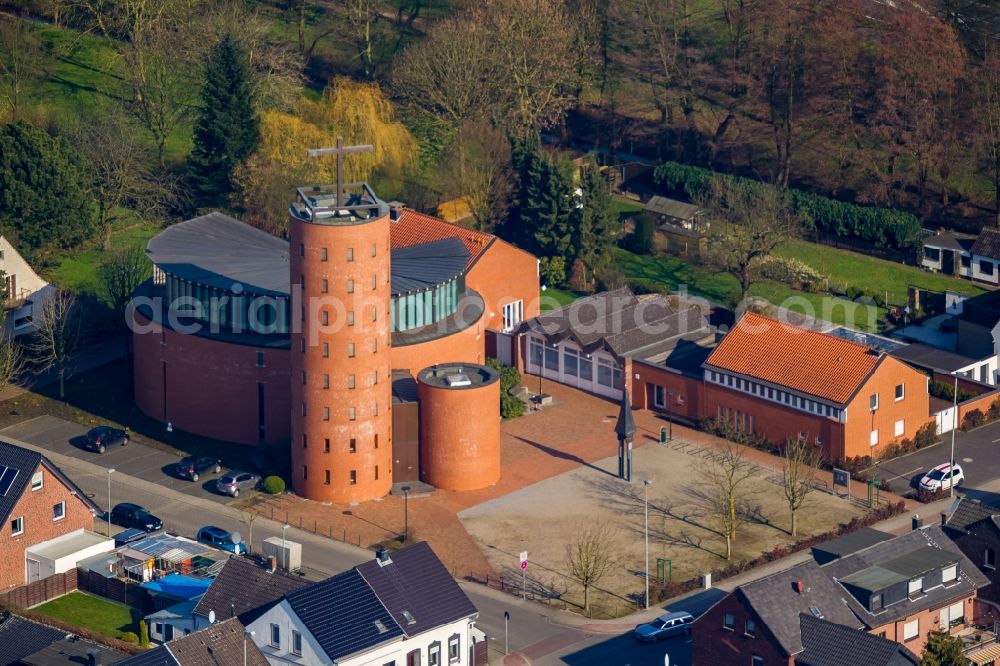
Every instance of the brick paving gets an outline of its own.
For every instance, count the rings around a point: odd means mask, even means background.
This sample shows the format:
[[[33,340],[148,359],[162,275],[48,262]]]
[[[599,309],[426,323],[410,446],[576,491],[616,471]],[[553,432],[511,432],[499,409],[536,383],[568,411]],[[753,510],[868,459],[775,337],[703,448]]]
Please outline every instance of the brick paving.
[[[501,457],[501,480],[493,486],[478,491],[452,492],[439,490],[424,496],[409,495],[409,531],[411,538],[428,541],[456,577],[494,578],[497,574],[456,515],[461,511],[587,464],[616,455],[617,443],[613,429],[618,410],[616,403],[549,381],[543,381],[542,391],[553,396],[554,403],[541,410],[502,424]],[[399,536],[403,530],[403,497],[392,496],[354,506],[325,504],[302,499],[291,494],[279,497],[262,499],[255,507],[257,513],[361,546],[370,546]],[[637,431],[633,447],[641,447],[659,441],[659,428],[667,423],[652,411],[636,411],[635,416]],[[704,447],[718,445],[720,440],[712,435],[674,424],[673,438]],[[764,452],[749,450],[747,456],[759,464],[780,470],[780,461]],[[862,483],[852,483],[852,494],[863,499],[867,492]],[[532,390],[537,389],[538,378],[530,376],[525,379]],[[897,498],[883,493],[885,500]]]

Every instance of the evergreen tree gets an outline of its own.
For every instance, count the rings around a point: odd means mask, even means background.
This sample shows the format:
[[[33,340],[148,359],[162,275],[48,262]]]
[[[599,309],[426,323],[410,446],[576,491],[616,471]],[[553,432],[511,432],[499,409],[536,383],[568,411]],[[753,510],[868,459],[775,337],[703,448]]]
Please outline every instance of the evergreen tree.
[[[198,206],[227,206],[234,188],[231,178],[233,168],[253,152],[259,140],[259,120],[254,111],[249,67],[245,52],[233,35],[227,35],[213,49],[206,67],[200,116],[194,128],[194,147],[188,159]]]
[[[87,176],[88,171],[80,155],[61,137],[53,137],[24,121],[0,126],[0,232],[6,234],[19,250],[30,258],[42,250],[74,247],[95,234],[97,206]]]
[[[515,217],[519,224],[517,236],[540,256],[568,258],[575,256],[572,248],[575,207],[577,200],[574,191],[572,165],[568,160],[542,152],[538,139],[534,137],[516,146],[514,152],[515,167],[518,172],[518,187]]]
[[[970,662],[962,653],[962,643],[960,639],[950,635],[944,631],[935,631],[928,634],[928,640],[920,661],[920,666],[967,666]]]
[[[581,259],[593,273],[599,272],[608,266],[612,257],[612,252],[620,233],[620,225],[614,209],[611,189],[596,163],[591,159],[583,170],[580,189],[580,202],[576,210],[573,246],[575,257]]]

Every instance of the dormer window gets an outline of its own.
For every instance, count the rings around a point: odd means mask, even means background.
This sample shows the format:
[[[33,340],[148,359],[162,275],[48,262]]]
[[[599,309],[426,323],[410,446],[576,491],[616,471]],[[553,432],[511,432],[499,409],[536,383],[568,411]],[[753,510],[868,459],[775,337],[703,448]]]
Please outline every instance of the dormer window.
[[[908,594],[913,595],[922,592],[922,585],[923,581],[922,578],[917,578],[909,581],[908,586]]]
[[[883,603],[882,594],[876,593],[871,596],[870,608],[872,612],[874,612],[882,609]]]
[[[942,570],[942,583],[946,584],[957,580],[958,572],[958,566],[959,565],[956,564],[946,567]]]

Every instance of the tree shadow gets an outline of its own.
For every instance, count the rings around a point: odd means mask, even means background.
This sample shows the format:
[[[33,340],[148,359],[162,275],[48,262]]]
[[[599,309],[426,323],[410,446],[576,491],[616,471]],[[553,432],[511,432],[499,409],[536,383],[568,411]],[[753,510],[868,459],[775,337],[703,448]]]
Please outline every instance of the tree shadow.
[[[525,438],[520,436],[515,436],[516,439],[543,452],[552,457],[559,459],[568,460],[602,473],[614,478],[618,478],[616,475],[585,460],[574,454],[559,450]]]

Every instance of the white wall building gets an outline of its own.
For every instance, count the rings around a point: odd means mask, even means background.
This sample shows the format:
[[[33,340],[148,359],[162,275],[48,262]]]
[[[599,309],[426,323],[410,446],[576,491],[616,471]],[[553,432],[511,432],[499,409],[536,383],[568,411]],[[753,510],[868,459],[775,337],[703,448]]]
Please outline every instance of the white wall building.
[[[6,318],[4,324],[4,333],[18,335],[34,330],[34,321],[36,309],[54,289],[54,286],[46,282],[38,275],[5,237],[0,236],[0,269],[3,273],[3,289],[6,302]]]

